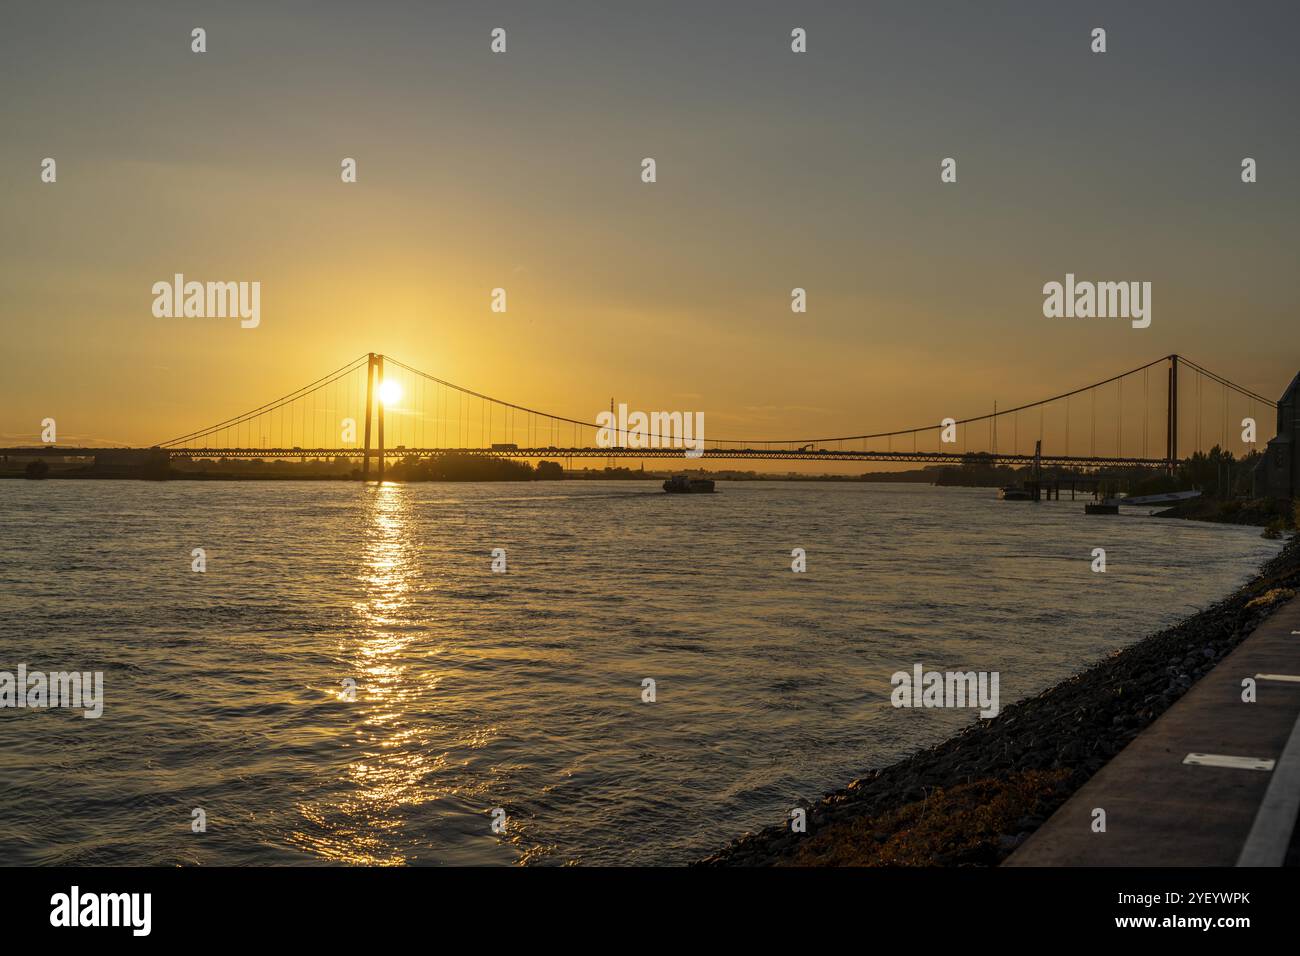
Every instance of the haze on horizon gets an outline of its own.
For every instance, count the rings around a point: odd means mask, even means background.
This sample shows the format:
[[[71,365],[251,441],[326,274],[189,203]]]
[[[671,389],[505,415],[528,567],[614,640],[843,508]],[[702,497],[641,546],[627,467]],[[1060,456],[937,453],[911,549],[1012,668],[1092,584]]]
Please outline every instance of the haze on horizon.
[[[0,142],[0,338],[4,354],[0,440],[34,444],[42,417],[57,417],[61,443],[146,445],[240,413],[315,379],[366,351],[386,352],[444,379],[534,408],[590,421],[613,397],[642,409],[703,409],[711,434],[782,438],[907,427],[1026,402],[1178,352],[1273,398],[1300,368],[1294,296],[1297,238],[1296,7],[1279,3],[1003,4],[746,4],[743,15],[681,2],[611,10],[600,4],[320,4],[28,4],[10,10],[0,44],[0,96],[7,133]],[[1069,272],[1083,279],[1152,282],[1153,325],[1140,331],[1121,320],[1044,319],[1041,287]],[[235,320],[154,318],[151,286],[178,273],[202,281],[261,281],[261,326],[245,330]],[[939,183],[942,158],[957,158],[958,183]],[[1092,27],[1108,30],[1108,53],[1089,52]],[[808,53],[790,53],[790,29],[807,29]],[[808,313],[790,313],[791,288],[807,289]],[[489,52],[490,30],[507,29],[508,53]],[[1259,182],[1240,182],[1244,156],[1258,160]],[[40,182],[42,158],[57,159],[58,183]],[[358,183],[340,182],[342,158],[357,159]],[[489,311],[493,288],[508,290],[509,312]],[[207,53],[190,52],[190,30],[207,30]],[[658,182],[641,183],[640,161],[656,158]]]

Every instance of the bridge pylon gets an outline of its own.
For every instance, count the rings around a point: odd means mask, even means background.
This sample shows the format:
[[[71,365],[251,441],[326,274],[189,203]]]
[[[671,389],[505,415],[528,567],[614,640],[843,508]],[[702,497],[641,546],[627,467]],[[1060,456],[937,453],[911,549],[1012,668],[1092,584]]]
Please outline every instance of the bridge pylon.
[[[373,415],[376,361],[377,357],[372,351],[368,356],[365,407],[364,438],[363,481],[369,481],[370,464],[372,453],[372,419]],[[380,478],[382,481],[382,454],[380,460]],[[382,450],[382,426],[381,424],[380,439],[380,446]]]
[[[378,467],[378,480],[381,484],[384,480],[385,462],[385,424],[383,390],[384,374],[384,357],[381,353],[375,356],[375,366],[377,378],[380,385],[380,391],[377,406]]]
[[[1167,416],[1167,470],[1170,475],[1174,474],[1177,466],[1178,458],[1178,368],[1179,356],[1172,353],[1169,357]]]

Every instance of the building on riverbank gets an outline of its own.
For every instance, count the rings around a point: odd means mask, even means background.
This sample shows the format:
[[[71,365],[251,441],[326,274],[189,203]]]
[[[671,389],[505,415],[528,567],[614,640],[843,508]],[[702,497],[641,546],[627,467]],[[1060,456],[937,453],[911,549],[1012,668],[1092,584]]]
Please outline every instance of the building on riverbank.
[[[1295,498],[1300,490],[1300,458],[1297,454],[1297,444],[1300,439],[1300,374],[1297,374],[1279,400],[1277,407],[1277,435],[1268,442],[1265,454],[1256,467],[1254,476],[1255,488],[1255,497]]]

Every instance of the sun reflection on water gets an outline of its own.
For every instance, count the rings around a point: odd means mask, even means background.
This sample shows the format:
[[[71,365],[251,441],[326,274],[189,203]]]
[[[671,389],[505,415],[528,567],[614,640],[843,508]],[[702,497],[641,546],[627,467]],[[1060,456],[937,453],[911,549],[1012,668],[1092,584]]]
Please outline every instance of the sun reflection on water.
[[[382,484],[365,488],[363,539],[357,580],[359,596],[353,604],[356,630],[339,644],[340,657],[349,664],[357,682],[355,701],[344,705],[354,708],[354,728],[345,746],[356,753],[345,767],[340,784],[329,797],[299,808],[311,832],[294,833],[295,841],[326,860],[368,865],[399,865],[406,862],[404,830],[407,810],[439,796],[429,784],[445,763],[446,755],[438,753],[427,722],[412,722],[411,713],[436,690],[437,677],[413,672],[407,651],[414,641],[428,639],[416,625],[410,606],[419,565],[414,552],[413,503],[409,490],[402,484]]]

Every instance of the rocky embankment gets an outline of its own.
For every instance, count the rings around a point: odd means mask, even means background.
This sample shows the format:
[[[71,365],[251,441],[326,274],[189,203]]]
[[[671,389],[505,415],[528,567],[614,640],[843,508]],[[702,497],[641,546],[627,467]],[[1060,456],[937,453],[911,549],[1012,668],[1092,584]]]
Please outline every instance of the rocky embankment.
[[[997,718],[978,721],[956,736],[883,769],[874,770],[815,803],[807,804],[807,834],[794,834],[788,825],[775,825],[740,838],[699,865],[997,865],[1078,788],[1252,632],[1259,623],[1300,589],[1300,539],[1293,538],[1256,578],[1229,597],[1181,623],[1119,652],[1037,696],[1005,708]]]

